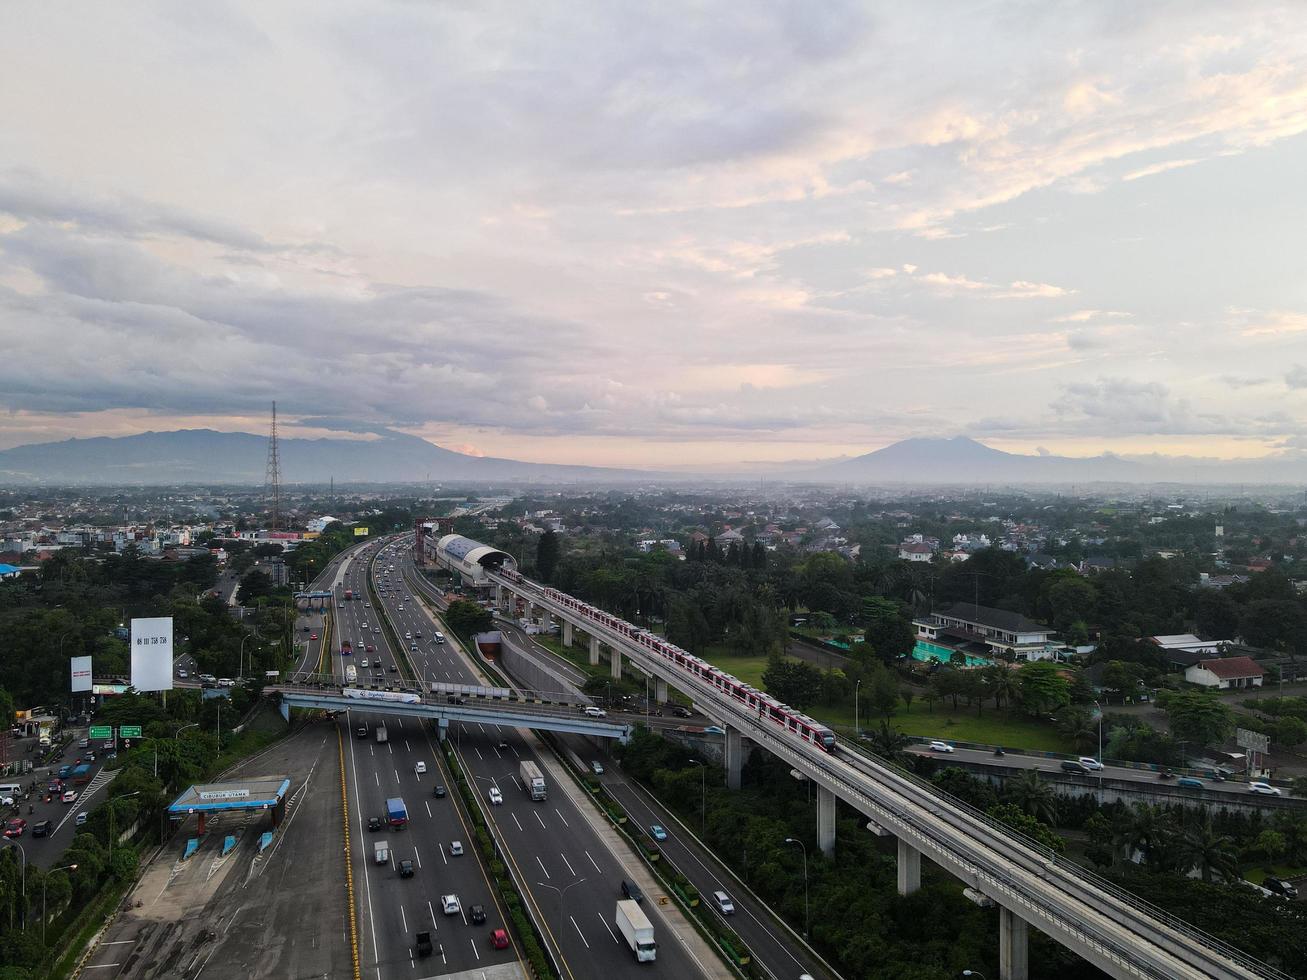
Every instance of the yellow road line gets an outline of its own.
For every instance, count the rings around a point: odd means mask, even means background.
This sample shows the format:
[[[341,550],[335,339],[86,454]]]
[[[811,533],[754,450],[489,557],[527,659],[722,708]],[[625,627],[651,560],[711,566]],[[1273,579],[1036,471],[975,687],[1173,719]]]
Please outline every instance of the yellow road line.
[[[352,875],[352,869],[348,799],[343,748],[343,740],[339,727],[337,727],[342,806],[344,849],[348,903],[348,912],[353,972],[354,980],[361,980],[354,886]]]

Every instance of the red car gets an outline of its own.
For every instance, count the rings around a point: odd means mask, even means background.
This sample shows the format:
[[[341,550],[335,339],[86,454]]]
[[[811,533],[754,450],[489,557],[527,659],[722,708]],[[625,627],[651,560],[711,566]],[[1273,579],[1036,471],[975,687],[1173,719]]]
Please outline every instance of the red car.
[[[499,950],[508,948],[509,944],[509,938],[505,929],[500,928],[492,931],[490,935],[490,943],[494,949]]]
[[[366,653],[375,653],[375,646],[369,643],[366,647]]]
[[[313,632],[310,636],[311,641],[312,640],[317,640],[319,637],[317,633]]]
[[[15,818],[8,821],[5,825],[3,836],[6,838],[17,838],[22,836],[27,826],[27,821],[22,818]]]

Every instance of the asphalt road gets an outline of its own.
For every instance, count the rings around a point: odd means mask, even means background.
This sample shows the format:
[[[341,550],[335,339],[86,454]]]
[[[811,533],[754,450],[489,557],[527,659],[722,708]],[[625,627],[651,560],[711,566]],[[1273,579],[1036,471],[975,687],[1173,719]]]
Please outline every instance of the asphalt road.
[[[322,722],[311,725],[243,765],[237,775],[290,775],[287,817],[270,848],[258,852],[259,834],[271,828],[270,816],[227,814],[209,824],[213,829],[199,851],[184,863],[180,860],[187,834],[178,835],[145,867],[140,881],[96,948],[81,976],[98,980],[123,977],[198,980],[346,976],[351,972],[339,788],[339,751],[335,725]],[[239,845],[225,858],[220,852],[225,834],[240,833]]]
[[[1084,775],[1063,773],[1060,768],[1061,759],[1022,755],[1011,751],[1002,757],[995,757],[991,751],[957,748],[951,753],[934,752],[924,745],[913,745],[906,750],[917,755],[932,757],[942,764],[947,764],[949,760],[957,760],[976,765],[1001,767],[1011,769],[1037,769],[1061,781],[1083,783],[1090,791],[1097,785],[1099,773]],[[1176,780],[1160,780],[1156,771],[1143,770],[1107,765],[1101,772],[1101,778],[1127,782],[1135,782],[1175,790]],[[1203,789],[1184,790],[1196,800],[1224,795],[1243,797],[1251,796],[1247,783],[1239,780],[1215,781],[1203,778]]]
[[[566,794],[552,784],[547,801],[532,802],[519,781],[519,764],[524,759],[537,760],[531,732],[477,725],[455,725],[451,730],[459,758],[471,782],[486,800],[491,786],[500,789],[504,804],[484,809],[533,908],[544,921],[550,944],[561,958],[564,975],[572,979],[597,977],[618,978],[657,975],[689,977],[706,975],[715,965],[701,966],[686,947],[672,941],[671,929],[651,902],[645,905],[660,942],[656,965],[637,964],[612,923],[621,880],[631,875],[622,862],[633,858],[612,853]],[[383,600],[399,634],[423,632],[413,657],[422,681],[482,684],[451,635],[445,644],[431,643],[431,631],[438,627],[422,603],[410,600],[411,588],[393,588],[397,574],[413,575],[409,550],[390,546],[396,571],[389,576],[392,586]]]
[[[436,798],[433,787],[452,785],[442,758],[425,727],[411,720],[387,716],[384,711],[348,711],[338,721],[348,736],[346,763],[352,825],[352,860],[359,916],[360,959],[365,976],[379,980],[423,970],[443,974],[514,963],[520,958],[516,943],[504,951],[493,950],[488,940],[492,929],[509,925],[476,850],[468,818],[456,793]],[[413,683],[383,631],[366,589],[367,568],[377,549],[374,543],[348,561],[337,581],[338,598],[347,589],[364,594],[362,600],[336,600],[333,667],[336,677],[344,678],[344,663],[354,663],[362,681],[378,683]],[[404,799],[410,820],[402,831],[368,831],[369,817],[386,818],[385,801],[395,796]],[[418,931],[430,931],[437,950],[429,966],[416,963],[415,936]],[[442,895],[457,895],[461,911],[450,916],[442,912]],[[382,840],[390,845],[389,860],[378,866],[374,846]],[[488,921],[476,926],[469,918],[471,906],[482,905]],[[351,657],[339,656],[339,641],[348,638],[359,648]],[[413,861],[414,877],[402,880],[397,871],[402,860]],[[388,741],[377,743],[377,723],[384,722]],[[453,841],[462,843],[463,856],[451,854]],[[360,724],[367,728],[364,739],[356,736]],[[428,772],[416,773],[419,760]],[[385,668],[375,667],[379,657]]]

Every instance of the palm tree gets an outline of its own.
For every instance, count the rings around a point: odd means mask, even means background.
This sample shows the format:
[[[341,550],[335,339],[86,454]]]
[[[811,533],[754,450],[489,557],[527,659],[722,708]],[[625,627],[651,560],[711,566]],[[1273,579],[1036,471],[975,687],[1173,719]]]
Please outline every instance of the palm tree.
[[[1006,789],[1008,798],[1024,812],[1038,820],[1051,825],[1055,822],[1057,813],[1057,801],[1052,786],[1044,780],[1036,770],[1024,770],[1008,781]]]
[[[907,759],[906,747],[911,743],[911,739],[896,728],[892,727],[887,720],[882,720],[879,729],[871,732],[869,736],[870,743],[874,752],[889,761],[901,764]]]
[[[988,692],[995,698],[996,709],[1005,705],[1014,706],[1019,698],[1020,690],[1018,679],[1014,671],[1004,665],[995,665],[985,670],[989,680]]]
[[[1160,870],[1171,863],[1175,855],[1177,836],[1170,819],[1161,808],[1142,803],[1137,803],[1118,820],[1114,837],[1116,844],[1124,848],[1126,860],[1131,861],[1136,851],[1141,852],[1150,870]]]
[[[1097,737],[1097,723],[1090,712],[1084,708],[1076,707],[1063,711],[1058,722],[1058,728],[1063,734],[1072,739],[1077,748],[1081,750],[1094,745]]]
[[[1240,877],[1233,838],[1215,831],[1209,815],[1201,820],[1184,829],[1174,843],[1174,855],[1181,869],[1199,868],[1203,881],[1211,883],[1213,870],[1218,872],[1222,878],[1231,879]]]

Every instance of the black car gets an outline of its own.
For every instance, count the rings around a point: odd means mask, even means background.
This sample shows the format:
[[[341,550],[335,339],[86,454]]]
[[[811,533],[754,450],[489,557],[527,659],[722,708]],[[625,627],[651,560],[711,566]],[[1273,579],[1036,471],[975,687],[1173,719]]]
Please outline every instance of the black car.
[[[412,861],[406,859],[399,862],[399,874],[401,878],[410,878],[414,876],[414,865]]]
[[[1087,774],[1088,770],[1085,766],[1077,761],[1071,760],[1066,760],[1061,762],[1061,768],[1064,772],[1080,774]]]
[[[433,793],[434,797],[439,798],[444,798],[446,795],[446,788],[438,784],[434,786]]]
[[[674,715],[681,718],[690,718],[694,715],[690,710],[682,706],[678,706],[671,709]]]
[[[1296,899],[1298,895],[1298,890],[1293,884],[1276,877],[1270,876],[1264,879],[1263,886],[1268,890],[1279,896],[1289,899]],[[35,828],[33,834],[35,837]]]
[[[641,889],[634,882],[627,880],[623,880],[620,887],[622,893],[625,898],[637,902],[642,902],[644,897]]]
[[[52,831],[52,823],[49,819],[39,821],[33,824],[31,828],[32,838],[49,836]]]
[[[483,906],[479,904],[475,904],[470,907],[469,912],[470,920],[472,924],[484,924],[486,920],[486,914]]]
[[[370,816],[368,820],[368,831],[373,832],[380,831],[383,827],[383,822],[378,816]]]

